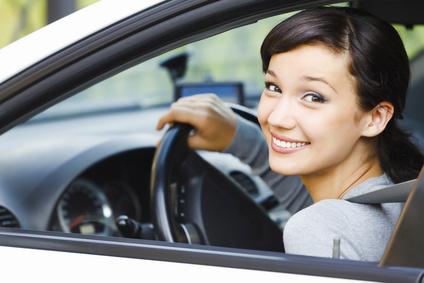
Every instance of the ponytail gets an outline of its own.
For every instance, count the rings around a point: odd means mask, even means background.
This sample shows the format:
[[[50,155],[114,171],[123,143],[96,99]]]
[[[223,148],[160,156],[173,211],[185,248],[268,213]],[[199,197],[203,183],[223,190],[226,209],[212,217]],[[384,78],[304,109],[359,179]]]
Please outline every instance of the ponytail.
[[[394,183],[398,183],[410,180],[418,177],[424,162],[424,157],[422,153],[412,141],[413,137],[408,133],[398,127],[395,119],[391,120],[384,131],[378,136],[377,151],[382,169]]]

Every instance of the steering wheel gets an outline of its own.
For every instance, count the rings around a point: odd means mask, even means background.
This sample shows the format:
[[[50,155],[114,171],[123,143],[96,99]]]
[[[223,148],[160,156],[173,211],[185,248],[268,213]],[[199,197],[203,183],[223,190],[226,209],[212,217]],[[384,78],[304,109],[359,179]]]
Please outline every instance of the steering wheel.
[[[254,202],[252,198],[232,179],[207,162],[188,146],[187,138],[193,128],[187,124],[175,123],[167,131],[156,151],[152,169],[151,192],[151,210],[153,222],[158,239],[163,241],[189,243],[238,248],[274,251],[283,251],[282,233],[276,224],[268,216],[264,209]]]

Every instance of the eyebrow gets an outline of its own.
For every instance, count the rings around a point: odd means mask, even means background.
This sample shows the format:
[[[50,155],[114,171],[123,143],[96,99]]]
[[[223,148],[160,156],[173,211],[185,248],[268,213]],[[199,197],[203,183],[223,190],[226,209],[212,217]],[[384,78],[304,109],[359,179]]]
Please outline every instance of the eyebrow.
[[[274,77],[276,77],[276,75],[273,71],[268,69],[266,72],[268,74]]]
[[[302,78],[309,81],[318,81],[323,83],[329,86],[334,92],[338,93],[333,86],[329,83],[323,78],[318,77],[314,77],[305,75]],[[268,69],[266,72],[268,74],[274,77],[278,77],[277,76],[274,71]]]
[[[318,81],[323,83],[329,86],[334,92],[338,93],[333,86],[329,83],[323,78],[318,77],[306,76],[306,75],[302,77],[304,79],[310,81]]]

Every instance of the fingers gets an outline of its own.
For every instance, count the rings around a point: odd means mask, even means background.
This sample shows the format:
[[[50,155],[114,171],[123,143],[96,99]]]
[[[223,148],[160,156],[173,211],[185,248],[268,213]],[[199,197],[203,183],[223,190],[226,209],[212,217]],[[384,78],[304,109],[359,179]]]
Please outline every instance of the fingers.
[[[187,123],[192,125],[196,127],[197,122],[196,124],[195,116],[196,116],[200,115],[196,109],[195,107],[186,104],[180,103],[176,102],[178,103],[173,103],[168,111],[160,117],[156,128],[159,130],[163,128],[165,124],[173,123],[174,122]]]
[[[159,120],[156,128],[160,131],[166,124],[176,122],[187,123],[196,128],[194,134],[190,136],[188,141],[191,148],[220,151],[226,148],[231,141],[235,133],[237,126],[237,120],[235,115],[232,110],[223,103],[216,95],[210,94],[205,94],[201,95],[196,95],[179,99],[177,102],[173,103],[167,112],[163,114]]]
[[[226,106],[216,95],[212,94],[202,94],[198,95],[194,95],[189,97],[180,98],[177,102],[174,102],[166,113],[162,115],[157,124],[156,129],[161,130],[166,124],[174,122],[188,123],[195,127],[202,127],[204,123],[204,117],[206,116],[217,115],[213,113],[220,113],[219,107]]]

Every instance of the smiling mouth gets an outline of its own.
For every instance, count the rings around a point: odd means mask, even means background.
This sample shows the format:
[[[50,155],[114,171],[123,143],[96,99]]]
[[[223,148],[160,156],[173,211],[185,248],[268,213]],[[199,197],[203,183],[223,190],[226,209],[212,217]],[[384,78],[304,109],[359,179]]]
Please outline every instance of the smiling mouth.
[[[273,143],[277,146],[281,148],[284,148],[288,149],[293,148],[297,148],[302,147],[309,144],[310,143],[300,142],[290,142],[282,141],[274,137],[272,137]]]

